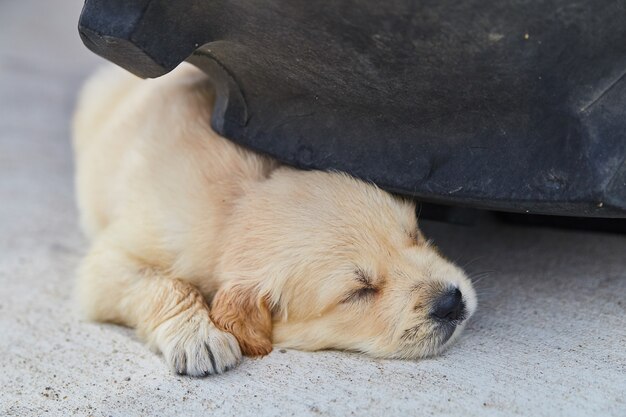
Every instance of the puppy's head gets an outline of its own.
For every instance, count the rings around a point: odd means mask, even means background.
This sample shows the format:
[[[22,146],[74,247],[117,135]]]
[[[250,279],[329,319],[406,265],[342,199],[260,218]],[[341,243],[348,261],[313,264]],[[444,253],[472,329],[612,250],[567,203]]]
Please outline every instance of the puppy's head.
[[[391,195],[371,185],[339,173],[303,172],[281,167],[265,182],[252,188],[236,209],[224,235],[224,249],[218,273],[224,284],[213,300],[212,316],[217,324],[237,336],[244,353],[257,356],[271,351],[272,342],[280,346],[309,350],[337,348],[363,352],[378,357],[416,358],[439,353],[456,338],[476,308],[476,296],[470,281],[460,269],[442,257],[421,234],[417,225],[414,205]]]

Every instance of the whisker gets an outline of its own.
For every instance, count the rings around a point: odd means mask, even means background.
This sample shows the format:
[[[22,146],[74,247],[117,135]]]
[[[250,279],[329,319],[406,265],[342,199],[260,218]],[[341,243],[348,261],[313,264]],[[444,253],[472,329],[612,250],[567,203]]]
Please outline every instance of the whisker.
[[[485,271],[480,271],[468,272],[468,274],[470,277],[488,275],[497,272],[496,270],[483,270]]]
[[[485,277],[483,276],[481,277],[470,277],[470,281],[475,285],[481,282]]]
[[[479,256],[477,257],[472,259],[466,262],[462,267],[464,269],[465,269],[472,264],[478,261],[485,258],[485,256]]]
[[[491,288],[478,288],[474,290],[477,295],[487,295],[494,294],[497,292]]]
[[[475,285],[482,281],[486,278],[490,276],[494,271],[483,271],[483,272],[468,274],[468,276],[472,283]]]

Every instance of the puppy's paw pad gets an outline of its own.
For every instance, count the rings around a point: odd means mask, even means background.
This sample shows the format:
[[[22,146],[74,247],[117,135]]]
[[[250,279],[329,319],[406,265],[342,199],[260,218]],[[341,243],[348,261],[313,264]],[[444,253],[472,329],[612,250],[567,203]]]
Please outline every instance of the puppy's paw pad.
[[[218,329],[213,324],[208,318],[199,320],[195,318],[179,326],[172,326],[171,336],[161,347],[165,360],[176,373],[183,375],[198,376],[205,376],[222,373],[234,367],[240,362],[242,355],[239,345],[235,337],[231,334]]]

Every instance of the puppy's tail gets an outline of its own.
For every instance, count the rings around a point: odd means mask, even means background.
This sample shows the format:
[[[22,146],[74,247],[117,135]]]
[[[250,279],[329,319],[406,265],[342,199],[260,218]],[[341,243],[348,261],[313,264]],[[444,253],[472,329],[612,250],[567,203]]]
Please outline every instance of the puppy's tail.
[[[111,116],[118,106],[135,88],[141,82],[140,78],[123,69],[111,64],[100,69],[87,80],[80,92],[73,120],[73,144],[76,154],[85,147],[89,140]]]

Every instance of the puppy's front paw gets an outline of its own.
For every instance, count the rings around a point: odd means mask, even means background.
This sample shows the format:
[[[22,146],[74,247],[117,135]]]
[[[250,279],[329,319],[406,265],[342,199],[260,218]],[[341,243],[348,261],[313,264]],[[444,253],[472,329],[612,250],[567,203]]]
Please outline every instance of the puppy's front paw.
[[[242,355],[238,342],[234,336],[215,327],[207,314],[196,314],[191,317],[175,317],[163,323],[156,329],[154,342],[162,353],[167,363],[176,373],[194,376],[204,376],[222,373],[238,364],[241,359]]]

